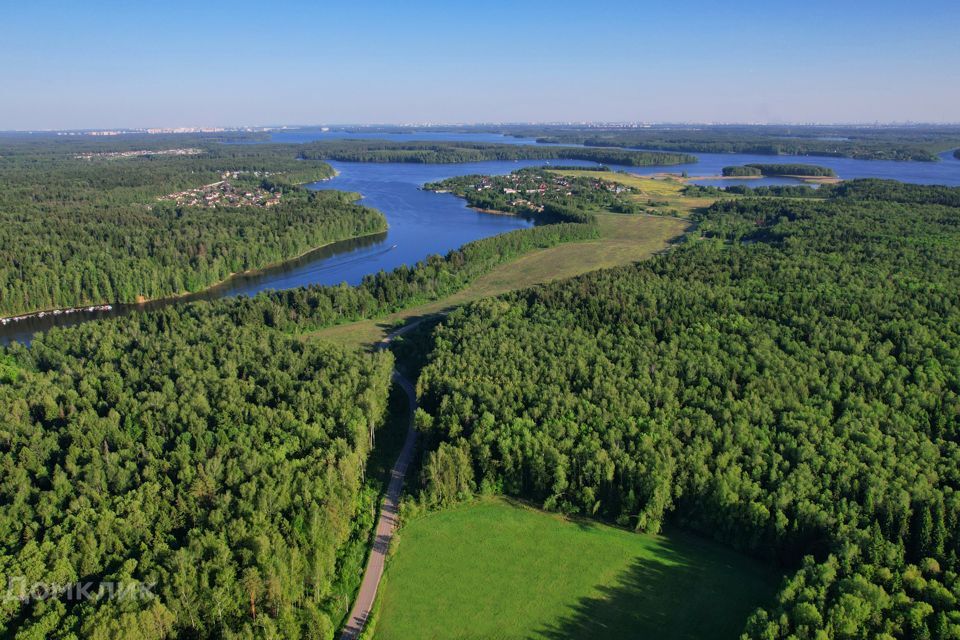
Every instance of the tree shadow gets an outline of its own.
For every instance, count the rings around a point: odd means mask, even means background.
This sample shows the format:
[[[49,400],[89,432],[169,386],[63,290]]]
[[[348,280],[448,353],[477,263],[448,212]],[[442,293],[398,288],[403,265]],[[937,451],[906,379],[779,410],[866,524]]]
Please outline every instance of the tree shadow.
[[[766,585],[759,587],[755,576],[749,578],[726,558],[708,559],[697,553],[681,553],[667,544],[656,552],[660,558],[638,558],[611,583],[596,586],[597,595],[580,598],[571,608],[571,613],[537,630],[530,638],[561,640],[602,638],[607,639],[695,640],[731,638],[736,639],[742,630],[748,616],[758,606],[763,605],[769,596]]]

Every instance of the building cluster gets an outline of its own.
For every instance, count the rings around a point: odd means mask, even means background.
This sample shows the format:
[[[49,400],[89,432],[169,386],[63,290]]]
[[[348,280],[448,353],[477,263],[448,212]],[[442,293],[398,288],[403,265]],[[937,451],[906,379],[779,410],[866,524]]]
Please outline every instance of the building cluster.
[[[87,152],[78,154],[74,156],[77,159],[91,160],[96,159],[128,158],[135,157],[158,156],[183,156],[198,155],[204,152],[202,149],[194,148],[176,148],[178,149],[156,150],[137,150],[106,152]]]
[[[598,179],[572,179],[562,176],[544,176],[522,172],[517,172],[509,175],[495,177],[481,176],[478,182],[473,186],[476,191],[483,191],[494,188],[500,188],[504,194],[544,195],[549,193],[571,197],[576,189],[605,190],[618,195],[630,191],[630,187],[619,184]]]
[[[178,192],[157,198],[161,201],[173,201],[179,206],[206,207],[270,207],[279,204],[282,196],[282,190],[270,191],[261,187],[256,187],[248,184],[236,185],[230,182],[229,178],[238,176],[241,172],[225,172],[224,178],[220,181],[197,188]]]

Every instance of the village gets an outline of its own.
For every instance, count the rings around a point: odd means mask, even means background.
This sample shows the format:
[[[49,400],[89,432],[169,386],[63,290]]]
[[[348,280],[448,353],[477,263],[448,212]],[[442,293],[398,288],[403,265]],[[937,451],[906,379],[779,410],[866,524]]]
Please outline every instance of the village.
[[[467,199],[470,205],[483,210],[498,211],[543,213],[545,204],[578,205],[588,205],[595,208],[614,210],[621,210],[628,207],[629,203],[626,197],[632,190],[629,186],[592,177],[556,175],[549,170],[533,168],[519,170],[505,176],[483,176],[475,175],[449,179],[436,185],[425,185],[428,189],[451,192]]]
[[[263,178],[269,176],[269,172],[256,171],[252,172],[228,171],[222,174],[220,181],[192,189],[182,191],[159,197],[158,201],[173,201],[179,206],[206,207],[271,207],[279,204],[282,196],[282,190],[271,191],[251,182],[244,182],[236,186],[232,181],[248,175],[254,178]]]
[[[73,157],[76,159],[91,160],[96,159],[109,159],[138,157],[159,156],[189,156],[202,154],[204,150],[197,148],[176,148],[178,149],[158,150],[135,150],[111,152],[87,152],[78,154]]]

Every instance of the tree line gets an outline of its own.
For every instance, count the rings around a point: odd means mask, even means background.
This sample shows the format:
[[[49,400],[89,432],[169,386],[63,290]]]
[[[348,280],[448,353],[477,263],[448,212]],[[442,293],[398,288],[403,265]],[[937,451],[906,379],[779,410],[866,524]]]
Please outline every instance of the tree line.
[[[960,192],[957,188],[933,185],[921,185],[869,178],[846,181],[835,184],[821,185],[815,188],[807,185],[778,185],[751,187],[743,185],[732,185],[724,188],[689,184],[684,187],[685,196],[720,196],[725,194],[747,196],[825,199],[847,199],[865,201],[875,200],[888,202],[937,204],[953,207],[960,207]]]
[[[506,134],[524,137],[535,137],[540,142],[559,144],[584,144],[588,146],[637,148],[684,152],[733,153],[764,155],[792,155],[854,158],[858,159],[938,162],[938,153],[960,145],[960,129],[954,125],[936,126],[879,127],[735,125],[701,126],[672,126],[644,128],[583,128],[564,126],[513,127],[501,129]]]
[[[446,142],[415,142],[405,143],[382,141],[326,141],[303,144],[301,154],[302,158],[356,162],[379,162],[449,164],[488,161],[538,160],[581,160],[613,165],[640,166],[672,165],[694,163],[698,160],[692,155],[673,153],[575,147],[520,145],[496,143]]]
[[[722,176],[786,176],[835,177],[836,173],[831,168],[809,164],[793,163],[770,164],[762,163],[753,163],[740,166],[727,166],[722,169]]]
[[[826,200],[740,199],[720,202],[698,217],[698,237],[647,263],[600,272],[475,303],[450,315],[433,334],[434,348],[417,384],[423,409],[417,417],[428,447],[423,474],[423,502],[441,505],[476,492],[500,492],[537,501],[549,509],[604,518],[641,531],[657,531],[669,520],[795,570],[772,605],[747,621],[745,638],[894,638],[939,640],[960,637],[960,269],[960,207],[941,204],[960,190],[855,180]]]

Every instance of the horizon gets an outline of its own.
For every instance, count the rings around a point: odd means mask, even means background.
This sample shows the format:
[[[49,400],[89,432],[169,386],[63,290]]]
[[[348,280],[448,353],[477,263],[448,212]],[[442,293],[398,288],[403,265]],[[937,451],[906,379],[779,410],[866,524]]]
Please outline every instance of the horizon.
[[[413,131],[435,128],[490,127],[531,127],[646,128],[679,127],[816,127],[872,128],[949,127],[960,126],[960,120],[937,122],[933,121],[815,122],[758,122],[680,121],[642,122],[620,121],[531,121],[502,122],[492,121],[408,123],[402,122],[334,123],[240,124],[219,124],[201,125],[179,124],[155,124],[133,127],[100,127],[13,129],[0,129],[0,134],[19,133],[23,134],[42,133],[81,133],[114,132],[120,135],[152,132],[161,133],[208,133],[218,131],[265,131],[315,129],[324,128],[336,131],[354,128],[386,128],[409,129]]]
[[[517,7],[498,1],[467,9],[428,1],[398,7],[382,2],[351,6],[289,2],[266,14],[255,3],[169,3],[161,13],[109,1],[86,7],[58,1],[16,5],[7,11],[7,42],[0,55],[8,86],[17,88],[0,105],[0,131],[57,131],[193,127],[242,127],[227,122],[353,122],[352,126],[401,126],[393,123],[548,123],[623,122],[712,124],[955,124],[960,100],[960,46],[951,31],[960,21],[960,5],[937,0],[906,7],[894,1],[836,4],[813,0],[800,10],[751,1],[732,10],[700,0],[686,4],[683,11],[616,0],[601,11],[584,11],[572,3],[529,2]]]

